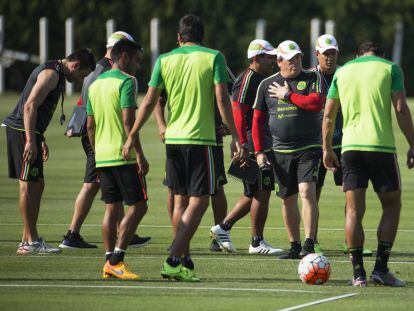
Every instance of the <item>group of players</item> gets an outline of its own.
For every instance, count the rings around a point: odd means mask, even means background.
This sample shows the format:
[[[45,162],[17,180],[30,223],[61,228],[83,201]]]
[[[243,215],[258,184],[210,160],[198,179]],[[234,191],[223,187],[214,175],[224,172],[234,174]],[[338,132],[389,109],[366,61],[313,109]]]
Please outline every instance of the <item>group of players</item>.
[[[165,278],[183,281],[198,281],[190,253],[190,241],[199,224],[211,198],[216,225],[211,228],[212,250],[236,251],[230,237],[230,230],[237,221],[250,212],[252,225],[252,237],[248,253],[279,255],[279,259],[297,259],[321,250],[317,240],[318,204],[327,169],[333,170],[335,185],[341,185],[346,193],[346,240],[354,269],[353,286],[366,286],[366,275],[363,265],[363,231],[361,222],[365,208],[365,190],[370,179],[383,205],[383,216],[380,222],[376,263],[371,278],[373,282],[393,286],[404,286],[405,282],[394,277],[386,266],[397,229],[401,205],[399,171],[395,155],[395,146],[390,120],[391,100],[394,105],[398,121],[411,147],[406,160],[410,169],[413,165],[414,133],[409,109],[405,100],[402,72],[398,66],[385,60],[379,45],[369,41],[360,46],[357,59],[348,63],[340,71],[337,62],[339,48],[335,37],[327,34],[320,36],[316,43],[317,67],[305,70],[302,65],[303,54],[297,43],[286,39],[275,48],[265,40],[252,40],[247,51],[249,67],[237,77],[232,88],[232,105],[228,93],[228,70],[224,57],[220,52],[202,46],[204,26],[197,16],[189,14],[180,19],[178,30],[178,48],[160,56],[155,64],[147,93],[135,117],[137,91],[136,74],[142,60],[142,47],[125,32],[114,33],[108,40],[107,53],[97,66],[89,50],[81,50],[60,61],[49,62],[38,67],[32,74],[13,113],[6,118],[10,177],[20,179],[19,206],[23,214],[24,232],[17,253],[59,253],[61,249],[48,246],[37,234],[36,225],[43,185],[42,161],[47,160],[48,152],[43,135],[57,105],[64,78],[70,81],[89,75],[84,82],[80,104],[87,109],[87,134],[83,132],[82,142],[87,158],[87,169],[83,187],[77,198],[71,226],[60,246],[64,248],[85,248],[96,247],[83,240],[78,232],[100,187],[106,207],[102,230],[106,260],[103,270],[103,278],[139,279],[139,275],[130,271],[123,262],[128,245],[143,246],[150,240],[134,234],[147,209],[147,195],[145,179],[149,166],[142,149],[138,133],[153,112],[157,122],[161,139],[166,145],[166,177],[164,182],[168,187],[168,207],[174,234],[168,257],[162,267],[161,275]],[[244,193],[231,211],[227,215],[227,201],[223,189],[226,179],[224,171],[222,137],[231,134],[231,158],[242,169],[256,161],[259,167],[257,180],[253,184],[243,181]],[[281,198],[283,218],[291,245],[287,252],[271,246],[263,237],[271,192],[276,189],[277,195]],[[300,235],[299,194],[301,199],[305,238],[302,246]],[[365,74],[356,76],[357,66],[362,66]],[[164,117],[164,105],[168,107],[168,123]],[[125,214],[122,202],[129,206]],[[373,130],[367,133],[366,128],[371,126]]]

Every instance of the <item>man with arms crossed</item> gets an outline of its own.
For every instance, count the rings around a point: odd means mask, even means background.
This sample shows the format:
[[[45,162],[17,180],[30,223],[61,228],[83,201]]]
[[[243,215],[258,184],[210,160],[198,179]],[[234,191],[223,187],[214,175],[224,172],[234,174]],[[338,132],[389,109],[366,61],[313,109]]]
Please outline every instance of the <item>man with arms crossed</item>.
[[[136,135],[151,114],[156,104],[161,90],[165,88],[168,98],[168,106],[170,113],[165,135],[167,162],[167,178],[172,184],[174,196],[174,211],[185,209],[178,224],[175,240],[171,248],[169,258],[164,262],[161,274],[164,278],[174,279],[181,281],[199,281],[194,272],[194,265],[190,256],[190,241],[199,224],[204,213],[209,203],[209,197],[215,193],[217,188],[214,168],[212,146],[216,146],[216,139],[214,113],[214,92],[216,96],[218,108],[224,124],[229,128],[232,136],[231,149],[232,155],[239,156],[240,152],[238,137],[232,116],[227,87],[228,78],[226,70],[225,58],[220,52],[200,46],[204,38],[204,26],[197,16],[189,14],[180,19],[178,30],[178,40],[180,47],[159,57],[153,71],[147,94],[138,111],[137,119],[124,147],[124,154],[127,159]]]
[[[251,212],[252,232],[252,238],[248,253],[253,254],[273,255],[282,253],[284,250],[273,248],[264,238],[264,228],[267,217],[269,200],[271,191],[274,190],[274,177],[272,168],[269,166],[260,169],[258,179],[253,185],[243,181],[244,191],[244,196],[239,199],[235,206],[221,223],[211,228],[211,235],[220,244],[221,248],[228,252],[237,252],[230,238],[230,231],[232,226],[249,212]],[[249,44],[247,54],[250,64],[248,68],[239,75],[233,87],[233,114],[241,143],[246,152],[250,152],[255,161],[251,130],[252,128],[253,106],[258,86],[264,78],[269,76],[273,73],[276,57],[276,49],[268,42],[264,40],[256,39]],[[272,139],[268,125],[264,126],[265,145],[264,150],[269,158],[273,159],[273,154],[271,150],[272,144]]]
[[[80,81],[95,69],[95,60],[90,50],[81,49],[60,60],[52,60],[38,66],[32,73],[27,82],[19,100],[14,110],[4,121],[6,129],[9,169],[9,178],[20,179],[19,206],[24,223],[22,240],[17,249],[17,254],[24,254],[37,253],[41,254],[50,253],[60,253],[60,249],[50,248],[38,234],[36,226],[40,207],[41,198],[44,188],[43,162],[48,160],[48,148],[45,141],[44,134],[51,120],[60,99],[62,95],[62,118],[63,116],[63,96],[65,79],[70,82]]]
[[[370,280],[375,284],[399,287],[405,286],[405,282],[395,277],[388,269],[387,264],[398,227],[401,207],[401,185],[391,118],[391,102],[394,107],[398,123],[409,144],[407,156],[407,164],[410,169],[414,166],[414,131],[410,111],[406,101],[402,72],[399,66],[383,58],[385,54],[376,42],[368,41],[359,46],[358,58],[347,63],[336,72],[329,91],[323,121],[323,159],[326,168],[335,171],[340,165],[332,145],[332,139],[335,127],[335,119],[340,106],[343,114],[342,162],[343,176],[343,189],[346,195],[346,220],[345,229],[347,245],[352,258],[353,272],[352,286],[366,286],[366,273],[364,268],[362,255],[364,240],[362,221],[365,210],[365,193],[370,179],[374,189],[380,199],[383,211],[377,233],[378,242],[376,262]]]
[[[87,125],[88,137],[95,154],[96,167],[100,180],[102,198],[106,206],[102,229],[106,261],[103,270],[103,278],[114,277],[122,279],[139,279],[139,275],[128,270],[124,263],[125,252],[139,223],[147,211],[147,200],[146,187],[144,175],[148,173],[148,164],[144,156],[138,137],[133,145],[134,149],[128,161],[123,158],[122,149],[135,120],[137,88],[137,82],[134,76],[139,68],[142,60],[142,48],[137,42],[126,40],[121,40],[112,47],[111,58],[114,63],[111,70],[101,74],[89,88],[88,95],[87,112],[88,116]],[[122,201],[128,206],[128,210],[122,218],[118,227],[118,221],[123,208]]]
[[[80,248],[95,248],[98,246],[85,242],[80,234],[80,229],[88,214],[92,205],[94,199],[99,189],[99,180],[96,169],[95,162],[95,156],[86,132],[86,121],[85,119],[84,133],[83,131],[81,141],[86,157],[86,168],[83,186],[76,199],[74,208],[74,212],[69,229],[63,240],[59,246],[61,248],[75,249]],[[106,48],[106,53],[104,57],[98,61],[95,70],[84,79],[81,95],[77,105],[82,107],[86,110],[88,91],[89,87],[97,78],[101,74],[111,69],[113,62],[110,56],[113,46],[120,40],[126,40],[135,41],[129,34],[122,31],[117,31],[108,38]],[[148,243],[151,238],[139,237],[135,234],[129,247],[139,247]],[[70,128],[66,133],[68,137],[72,137],[72,131]],[[123,207],[119,209],[123,212]]]
[[[264,152],[264,135],[263,125],[268,121],[273,140],[273,149],[276,162],[273,164],[277,186],[277,194],[282,200],[282,214],[291,244],[290,250],[278,258],[283,259],[297,259],[314,252],[314,240],[318,210],[316,198],[316,183],[317,171],[320,159],[321,133],[319,113],[323,106],[325,98],[322,94],[320,89],[321,81],[318,73],[302,69],[302,53],[298,45],[293,41],[285,40],[278,47],[278,56],[277,63],[280,68],[280,72],[262,81],[259,87],[254,107],[253,126],[253,139],[258,165],[264,165],[270,161]],[[305,241],[302,249],[300,239],[300,223],[301,219],[297,202],[299,193],[302,200],[302,215],[305,231]]]

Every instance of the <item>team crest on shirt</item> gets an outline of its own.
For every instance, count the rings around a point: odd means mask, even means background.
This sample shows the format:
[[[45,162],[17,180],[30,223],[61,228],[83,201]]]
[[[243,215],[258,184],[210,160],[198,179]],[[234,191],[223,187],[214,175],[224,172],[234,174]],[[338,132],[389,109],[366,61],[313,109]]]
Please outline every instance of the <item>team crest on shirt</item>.
[[[306,81],[299,81],[297,85],[297,89],[299,90],[303,90],[305,89],[307,85]]]
[[[263,180],[263,184],[267,186],[270,184],[270,177],[265,177]]]

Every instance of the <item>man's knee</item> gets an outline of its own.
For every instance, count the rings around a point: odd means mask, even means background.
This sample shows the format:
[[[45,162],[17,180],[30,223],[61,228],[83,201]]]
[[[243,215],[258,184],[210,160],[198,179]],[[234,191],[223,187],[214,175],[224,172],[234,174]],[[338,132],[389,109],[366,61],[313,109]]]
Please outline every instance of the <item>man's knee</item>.
[[[316,187],[315,183],[311,182],[307,182],[303,183],[300,183],[298,189],[299,187],[299,193],[300,195],[302,200],[308,200],[308,201],[317,199],[316,198]]]
[[[82,190],[88,193],[92,194],[96,194],[98,191],[100,187],[99,183],[84,183],[82,187]]]

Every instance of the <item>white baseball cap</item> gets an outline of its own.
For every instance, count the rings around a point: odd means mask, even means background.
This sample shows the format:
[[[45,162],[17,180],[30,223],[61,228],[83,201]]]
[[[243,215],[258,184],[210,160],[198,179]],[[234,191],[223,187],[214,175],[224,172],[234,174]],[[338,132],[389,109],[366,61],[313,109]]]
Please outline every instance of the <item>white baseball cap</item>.
[[[135,41],[132,36],[125,32],[121,31],[117,31],[112,34],[111,35],[107,40],[107,44],[106,47],[109,48],[114,46],[118,41],[123,40]]]
[[[320,52],[318,53],[323,53],[327,50],[332,49],[336,49],[334,50],[339,51],[339,49],[337,41],[334,36],[333,36],[329,34],[323,34],[325,35],[321,35],[317,40],[315,46],[316,51]]]
[[[260,39],[255,39],[250,43],[247,51],[247,55],[248,59],[249,59],[255,56],[263,54],[273,55],[277,55],[277,51],[276,50],[268,41]]]
[[[279,57],[288,60],[292,59],[295,55],[299,54],[303,55],[299,46],[297,43],[291,40],[286,40],[282,42],[281,42],[277,48],[278,56]]]

